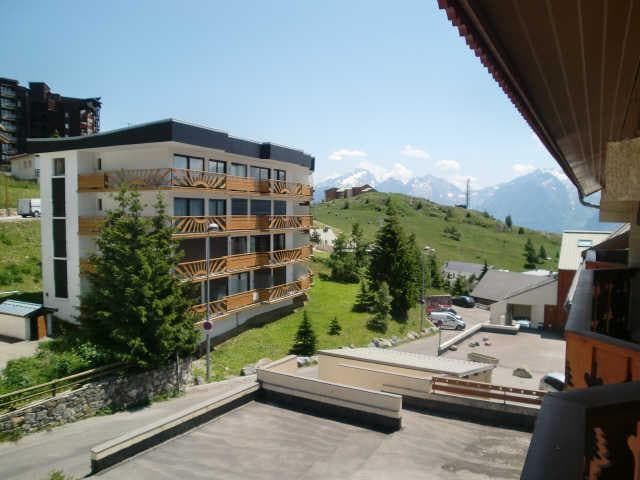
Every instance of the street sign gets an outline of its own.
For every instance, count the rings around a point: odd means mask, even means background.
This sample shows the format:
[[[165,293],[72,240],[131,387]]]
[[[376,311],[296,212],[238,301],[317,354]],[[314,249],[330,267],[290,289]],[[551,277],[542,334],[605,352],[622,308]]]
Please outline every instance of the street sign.
[[[213,326],[212,322],[208,321],[204,321],[202,325],[202,327],[206,332],[210,332],[213,328]]]

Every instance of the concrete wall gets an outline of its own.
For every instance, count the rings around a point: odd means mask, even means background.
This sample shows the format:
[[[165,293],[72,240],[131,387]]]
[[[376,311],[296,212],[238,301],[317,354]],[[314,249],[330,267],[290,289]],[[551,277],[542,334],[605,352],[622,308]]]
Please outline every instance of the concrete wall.
[[[0,313],[0,335],[25,340],[30,340],[30,322],[29,318],[22,317]]]
[[[28,180],[34,180],[38,178],[36,170],[39,170],[39,157],[32,155],[26,155],[11,161],[11,174],[14,178]]]

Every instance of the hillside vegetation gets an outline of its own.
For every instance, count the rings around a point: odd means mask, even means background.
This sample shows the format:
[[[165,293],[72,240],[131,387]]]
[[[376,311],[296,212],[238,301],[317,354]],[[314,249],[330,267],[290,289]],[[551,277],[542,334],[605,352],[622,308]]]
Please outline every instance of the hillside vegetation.
[[[23,220],[19,221],[0,221],[0,291],[6,291],[19,290],[23,292],[39,292],[41,288],[41,241],[40,220]]]
[[[526,239],[530,238],[537,252],[542,245],[551,259],[538,264],[537,268],[556,270],[560,245],[560,235],[526,229],[521,234],[515,217],[511,230],[507,229],[504,223],[480,212],[462,208],[442,206],[425,200],[404,195],[373,192],[345,200],[344,199],[313,205],[312,212],[316,221],[335,227],[348,234],[353,223],[360,223],[367,239],[372,242],[385,214],[388,202],[391,202],[397,211],[403,226],[408,232],[416,235],[417,242],[420,248],[427,246],[434,248],[439,262],[452,260],[483,263],[486,258],[489,265],[514,271],[523,271],[525,260],[523,255]]]
[[[39,184],[35,181],[25,180],[20,180],[1,174],[0,175],[0,208],[17,208],[18,199],[23,198],[40,198]],[[5,193],[8,193],[8,202],[6,202],[6,197]]]

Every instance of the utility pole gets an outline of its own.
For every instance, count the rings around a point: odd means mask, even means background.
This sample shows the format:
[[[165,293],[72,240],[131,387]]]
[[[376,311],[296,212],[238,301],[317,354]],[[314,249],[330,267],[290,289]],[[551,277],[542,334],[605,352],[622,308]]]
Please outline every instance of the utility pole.
[[[9,191],[8,193],[9,176],[4,173],[3,174],[4,178],[5,176],[5,190],[4,201],[5,209],[9,209]],[[7,214],[8,216],[8,211]]]
[[[466,208],[467,210],[470,209],[470,178],[467,178],[466,187]]]

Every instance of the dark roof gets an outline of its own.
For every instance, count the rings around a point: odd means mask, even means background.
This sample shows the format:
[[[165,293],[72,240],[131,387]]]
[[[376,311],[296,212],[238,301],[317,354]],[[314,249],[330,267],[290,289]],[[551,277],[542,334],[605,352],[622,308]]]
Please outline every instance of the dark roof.
[[[260,143],[233,137],[227,133],[173,119],[166,119],[159,121],[131,126],[126,128],[104,132],[86,136],[74,137],[27,139],[27,152],[32,153],[39,153],[69,150],[74,150],[171,141],[226,151],[232,153],[262,159],[277,160],[302,166],[314,171],[315,167],[315,158],[299,150],[270,143]]]
[[[552,278],[547,276],[529,275],[523,273],[488,270],[470,294],[475,298],[495,301],[499,301],[517,293],[521,293],[526,290],[535,286],[539,286],[544,283],[548,283]]]

